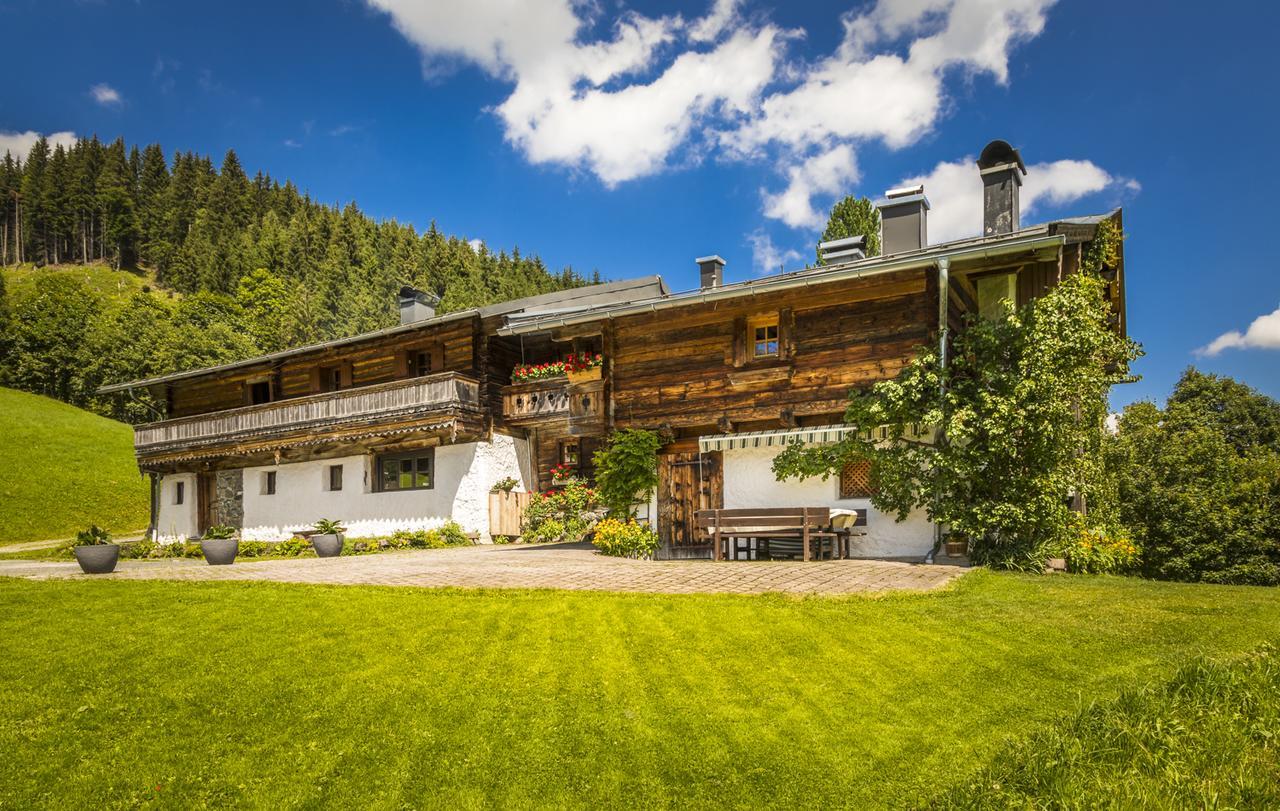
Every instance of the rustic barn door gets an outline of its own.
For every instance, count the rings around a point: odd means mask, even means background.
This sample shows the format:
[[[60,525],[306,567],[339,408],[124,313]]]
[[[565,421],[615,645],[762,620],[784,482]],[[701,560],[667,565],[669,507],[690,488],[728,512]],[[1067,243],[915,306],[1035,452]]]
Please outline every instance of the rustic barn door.
[[[660,457],[660,481],[658,495],[658,531],[663,545],[678,556],[680,550],[707,546],[706,540],[697,534],[695,524],[696,511],[704,509],[718,509],[723,507],[723,483],[722,454],[718,452],[702,453],[683,453],[667,454]]]
[[[206,530],[214,524],[214,513],[216,501],[216,475],[211,472],[197,473],[196,487],[197,511],[197,527],[199,534],[203,535]]]

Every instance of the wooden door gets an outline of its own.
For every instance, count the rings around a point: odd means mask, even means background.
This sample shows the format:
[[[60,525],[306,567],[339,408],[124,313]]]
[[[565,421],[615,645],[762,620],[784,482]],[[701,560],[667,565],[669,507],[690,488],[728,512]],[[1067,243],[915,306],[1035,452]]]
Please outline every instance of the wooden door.
[[[203,535],[206,530],[214,524],[214,510],[216,499],[216,474],[212,472],[197,473],[196,488],[197,510],[197,526],[199,534]]]
[[[673,550],[708,546],[707,541],[696,530],[695,520],[696,512],[703,509],[719,509],[723,507],[723,481],[722,454],[718,452],[666,454],[660,457],[658,501],[658,532],[663,544]]]

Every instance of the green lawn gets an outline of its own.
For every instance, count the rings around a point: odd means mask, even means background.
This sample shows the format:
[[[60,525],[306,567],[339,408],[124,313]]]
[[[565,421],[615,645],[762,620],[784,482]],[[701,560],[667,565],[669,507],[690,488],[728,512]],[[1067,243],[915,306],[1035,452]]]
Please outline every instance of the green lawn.
[[[94,522],[117,534],[146,528],[148,519],[148,484],[138,473],[133,453],[133,435],[130,427],[52,399],[0,387],[0,493],[0,544],[67,537]]]
[[[1099,703],[1016,742],[992,760],[991,765],[935,804],[947,808],[1022,808],[1026,807],[1083,808],[1280,808],[1280,652],[1271,644],[1245,656],[1221,661],[1199,659],[1183,667],[1167,684],[1125,692],[1119,699]]]
[[[1016,737],[1078,712],[1084,701],[1112,699],[1127,688],[1166,679],[1195,655],[1228,656],[1254,647],[1280,629],[1280,592],[1258,588],[1168,584],[1116,578],[1036,577],[976,572],[941,593],[850,599],[432,590],[232,583],[0,581],[0,686],[0,807],[134,805],[156,799],[172,808],[211,804],[293,807],[728,805],[907,805],[924,803],[968,779]]]

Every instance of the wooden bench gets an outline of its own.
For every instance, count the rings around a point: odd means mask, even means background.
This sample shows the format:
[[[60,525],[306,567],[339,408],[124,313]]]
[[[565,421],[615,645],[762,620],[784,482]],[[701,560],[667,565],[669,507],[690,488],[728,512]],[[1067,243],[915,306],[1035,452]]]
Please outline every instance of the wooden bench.
[[[737,542],[753,540],[757,541],[757,549],[767,555],[774,549],[798,546],[798,552],[805,561],[827,556],[840,557],[840,535],[831,529],[830,509],[825,507],[791,507],[785,508],[758,508],[701,510],[696,513],[696,527],[709,535],[712,551],[712,560],[727,560],[731,551],[735,554],[744,550],[736,547]]]

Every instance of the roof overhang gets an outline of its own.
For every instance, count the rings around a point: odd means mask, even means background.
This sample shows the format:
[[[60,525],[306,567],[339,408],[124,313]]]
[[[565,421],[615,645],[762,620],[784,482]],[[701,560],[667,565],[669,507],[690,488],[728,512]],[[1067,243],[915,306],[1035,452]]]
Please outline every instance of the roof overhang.
[[[541,316],[533,315],[526,318],[508,317],[507,323],[498,330],[499,335],[521,335],[596,321],[646,313],[684,306],[754,296],[777,291],[821,285],[836,281],[872,277],[903,270],[931,268],[944,260],[953,263],[952,272],[962,271],[955,263],[1001,258],[1022,253],[1054,252],[1055,257],[1065,243],[1065,236],[1047,233],[1047,228],[1036,234],[951,247],[941,246],[909,254],[876,257],[845,264],[804,271],[781,277],[639,301],[623,305],[585,310],[577,313]]]

